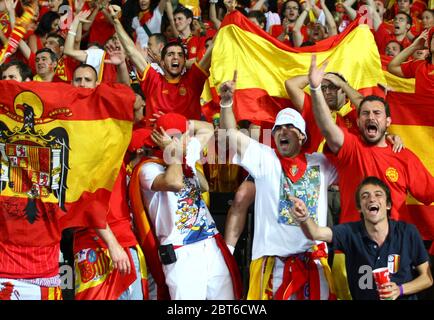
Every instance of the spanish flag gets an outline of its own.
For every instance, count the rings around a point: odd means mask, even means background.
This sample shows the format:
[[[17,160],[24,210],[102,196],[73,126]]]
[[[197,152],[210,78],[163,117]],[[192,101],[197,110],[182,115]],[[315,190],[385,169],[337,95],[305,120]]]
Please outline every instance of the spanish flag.
[[[31,224],[47,217],[57,217],[59,230],[68,227],[91,227],[104,228],[106,224],[106,216],[109,209],[109,198],[131,136],[135,96],[129,87],[118,84],[102,84],[94,89],[76,88],[64,83],[39,83],[33,82],[19,83],[15,81],[0,81],[0,142],[1,164],[0,189],[0,216],[22,216]]]
[[[274,122],[275,116],[279,110],[291,104],[284,86],[285,80],[299,75],[308,74],[312,52],[316,53],[319,64],[328,59],[329,63],[327,71],[342,73],[352,87],[366,94],[380,91],[376,88],[378,83],[386,83],[382,70],[380,57],[372,34],[367,25],[358,25],[357,21],[352,24],[341,34],[319,42],[314,46],[298,48],[290,48],[252,23],[239,12],[235,11],[226,16],[216,38],[213,51],[209,82],[210,81],[211,92],[218,92],[218,87],[225,81],[232,79],[234,70],[238,70],[237,86],[234,110],[237,120],[249,120],[253,122]],[[205,101],[209,101],[210,97],[203,96]]]
[[[406,146],[416,154],[434,177],[434,161],[432,147],[434,143],[434,101],[431,95],[426,95],[402,92],[390,92],[387,96],[387,100],[390,106],[391,112],[392,124],[389,131],[400,136]],[[399,218],[416,225],[424,240],[433,240],[434,236],[433,232],[434,228],[434,204],[427,206],[420,203],[410,196],[407,197],[408,214]]]
[[[392,57],[381,55],[381,62],[383,70],[384,75],[386,80],[387,89],[391,91],[396,92],[415,93],[415,78],[402,78],[392,74],[386,69],[388,65],[392,59]]]

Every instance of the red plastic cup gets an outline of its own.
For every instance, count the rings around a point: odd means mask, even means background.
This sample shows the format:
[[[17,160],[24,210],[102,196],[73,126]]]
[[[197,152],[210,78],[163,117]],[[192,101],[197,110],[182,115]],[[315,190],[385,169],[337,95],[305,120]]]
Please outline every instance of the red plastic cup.
[[[389,271],[390,270],[386,267],[382,267],[384,268],[378,268],[374,270],[373,271],[373,275],[377,288],[377,290],[380,289],[383,284],[390,282]]]

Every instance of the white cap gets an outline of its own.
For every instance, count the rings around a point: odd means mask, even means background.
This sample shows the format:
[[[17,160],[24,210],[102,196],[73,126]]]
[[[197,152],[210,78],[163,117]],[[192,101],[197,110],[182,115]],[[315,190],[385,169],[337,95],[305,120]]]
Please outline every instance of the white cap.
[[[278,126],[283,125],[287,125],[291,124],[301,132],[305,137],[303,143],[307,140],[306,127],[305,121],[299,112],[294,109],[290,108],[285,108],[278,113],[276,117],[275,123],[272,129],[273,133],[277,125]]]

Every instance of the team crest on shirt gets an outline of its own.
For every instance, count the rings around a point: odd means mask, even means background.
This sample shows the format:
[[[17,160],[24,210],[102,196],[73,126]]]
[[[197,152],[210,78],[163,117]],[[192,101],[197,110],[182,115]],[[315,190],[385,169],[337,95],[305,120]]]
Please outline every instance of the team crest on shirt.
[[[398,170],[392,167],[388,167],[390,168],[387,168],[385,173],[388,180],[393,183],[398,181],[399,177]]]
[[[194,45],[192,48],[191,46],[190,52],[191,54],[195,54],[197,51],[197,49]]]
[[[186,88],[183,86],[182,85],[179,89],[179,93],[181,96],[185,96],[187,92]]]
[[[47,132],[34,128],[38,125],[53,121],[57,114],[70,114],[69,110],[65,108],[55,109],[44,116],[43,104],[40,98],[34,93],[30,91],[25,91],[20,93],[14,98],[14,106],[0,105],[0,114],[4,114],[16,122],[22,123],[21,127],[9,128],[4,122],[0,121],[0,194],[7,191],[15,195],[21,195],[27,197],[28,201],[24,211],[27,220],[32,224],[38,219],[40,215],[36,203],[40,199],[49,197],[52,193],[57,199],[59,207],[66,212],[65,206],[66,192],[66,181],[69,168],[69,135],[63,127],[56,127]],[[21,210],[17,206],[15,211],[12,206],[10,212],[14,216],[21,216]]]
[[[294,176],[297,174],[297,173],[299,169],[297,165],[295,164],[291,166],[290,171],[293,177]]]

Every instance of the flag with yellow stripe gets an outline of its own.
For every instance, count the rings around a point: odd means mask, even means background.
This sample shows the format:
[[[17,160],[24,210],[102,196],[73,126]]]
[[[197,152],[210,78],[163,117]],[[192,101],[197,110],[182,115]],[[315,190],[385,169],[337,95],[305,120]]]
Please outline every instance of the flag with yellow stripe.
[[[434,160],[432,150],[434,143],[434,104],[433,97],[428,94],[420,94],[397,92],[392,92],[387,94],[387,100],[390,106],[392,120],[392,124],[389,131],[400,136],[406,146],[415,153],[434,177]],[[434,220],[434,204],[426,206],[417,201],[409,195],[406,202],[408,209],[408,213],[400,218],[416,225],[425,240],[433,240]]]
[[[318,64],[329,60],[327,71],[342,73],[352,87],[365,93],[380,92],[376,90],[377,84],[386,82],[382,71],[380,57],[373,36],[367,25],[358,25],[356,21],[348,27],[344,33],[319,42],[313,47],[291,48],[271,36],[253,24],[246,17],[235,11],[225,17],[215,41],[209,78],[211,91],[215,90],[225,81],[232,79],[234,70],[238,70],[237,86],[234,110],[237,120],[242,120],[274,122],[274,118],[279,110],[291,104],[284,86],[284,81],[289,78],[308,73],[312,52],[316,52]],[[210,99],[210,92],[204,100]]]
[[[55,228],[79,226],[92,227],[105,227],[105,220],[108,210],[109,198],[131,136],[132,128],[133,107],[135,96],[131,88],[118,84],[102,84],[94,89],[76,88],[64,83],[19,83],[15,81],[0,81],[0,144],[1,164],[0,187],[0,217],[22,216],[32,224],[52,216],[56,218]],[[12,230],[19,228],[18,223],[5,219],[6,223],[11,223]]]

